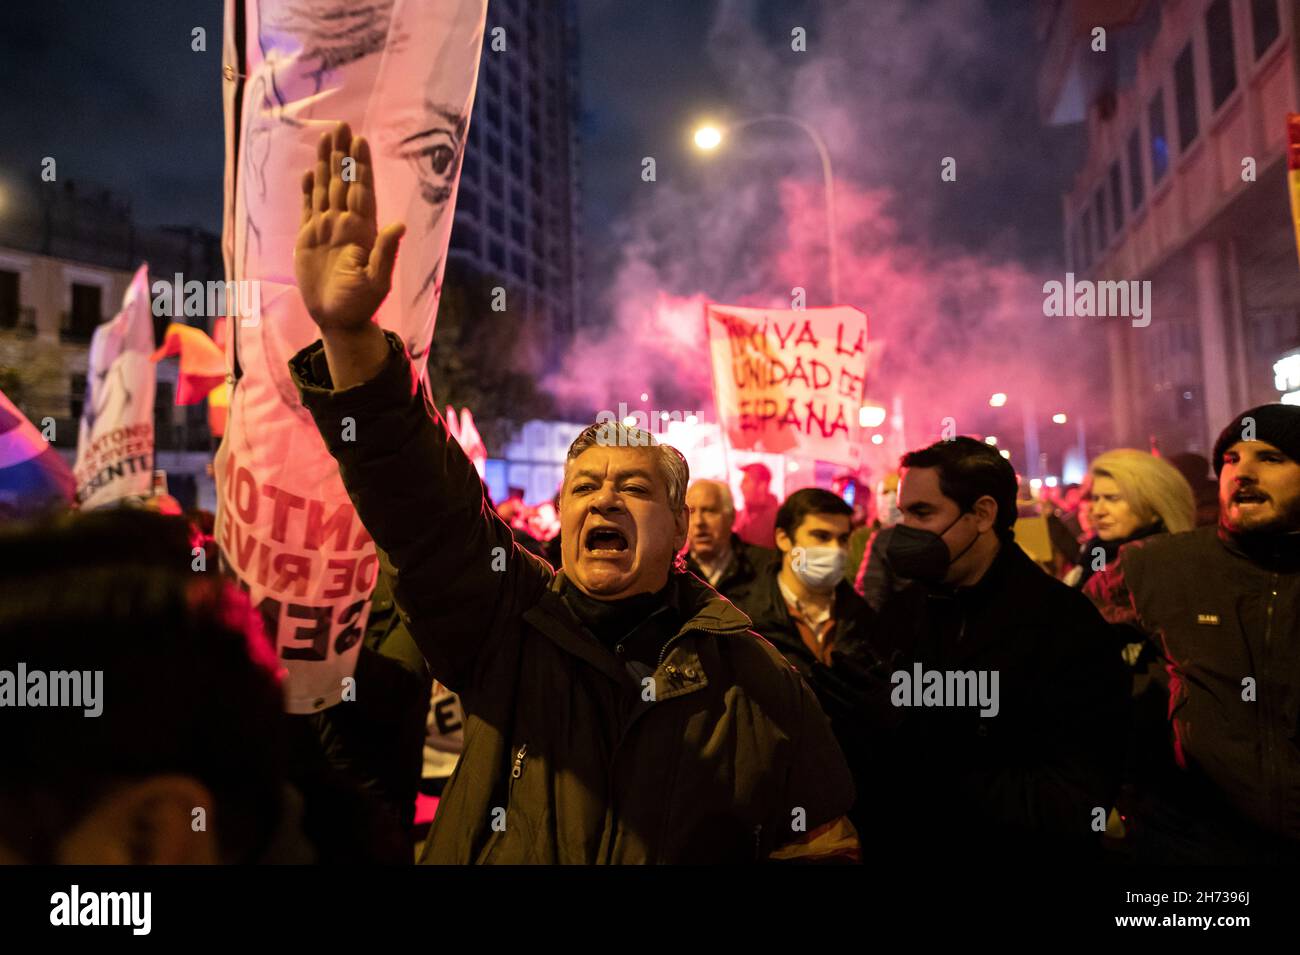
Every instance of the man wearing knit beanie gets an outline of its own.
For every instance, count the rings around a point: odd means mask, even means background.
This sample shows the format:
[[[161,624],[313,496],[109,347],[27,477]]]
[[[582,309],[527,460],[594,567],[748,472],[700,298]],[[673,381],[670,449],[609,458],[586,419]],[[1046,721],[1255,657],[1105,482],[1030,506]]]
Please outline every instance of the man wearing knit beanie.
[[[1231,533],[1248,535],[1293,534],[1300,531],[1300,405],[1267,404],[1251,409],[1240,415],[1223,430],[1215,445],[1212,461],[1220,482],[1220,521]]]
[[[1300,751],[1296,744],[1297,703],[1300,699],[1300,407],[1269,403],[1241,413],[1226,426],[1215,444],[1213,462],[1219,481],[1219,525],[1137,541],[1124,547],[1115,566],[1093,577],[1086,590],[1110,622],[1137,628],[1148,637],[1159,660],[1153,676],[1167,679],[1170,746],[1165,764],[1145,767],[1133,811],[1135,862],[1251,864],[1300,861]]]

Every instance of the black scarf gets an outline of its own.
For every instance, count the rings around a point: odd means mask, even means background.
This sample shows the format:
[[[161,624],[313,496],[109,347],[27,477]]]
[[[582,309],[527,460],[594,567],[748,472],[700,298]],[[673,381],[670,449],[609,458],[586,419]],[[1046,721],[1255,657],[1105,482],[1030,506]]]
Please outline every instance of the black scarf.
[[[1269,572],[1294,573],[1300,569],[1300,532],[1257,531],[1253,532],[1233,533],[1221,524],[1218,529],[1219,536],[1227,545]]]
[[[1130,536],[1116,540],[1106,541],[1095,535],[1087,540],[1082,546],[1075,562],[1082,568],[1082,574],[1075,587],[1082,588],[1094,573],[1093,564],[1094,549],[1100,547],[1105,554],[1105,566],[1109,566],[1117,559],[1120,548],[1128,543],[1165,532],[1163,522],[1158,520],[1155,524],[1140,529]]]
[[[566,605],[581,624],[606,647],[613,652],[620,643],[634,644],[627,638],[653,618],[664,627],[676,632],[677,615],[674,611],[675,603],[672,599],[671,576],[669,583],[655,593],[643,593],[616,600],[598,600],[583,593],[566,579],[562,585],[560,593]],[[645,654],[638,652],[630,655],[635,660]],[[666,607],[670,612],[660,613]]]

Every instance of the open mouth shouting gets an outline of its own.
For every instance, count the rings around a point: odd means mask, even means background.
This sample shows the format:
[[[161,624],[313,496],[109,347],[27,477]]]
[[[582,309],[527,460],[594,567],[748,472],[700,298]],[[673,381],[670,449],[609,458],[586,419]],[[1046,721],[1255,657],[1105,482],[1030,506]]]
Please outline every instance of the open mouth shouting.
[[[628,536],[621,528],[611,524],[600,524],[588,528],[583,539],[583,556],[599,559],[620,559],[628,554],[629,548]]]
[[[1270,494],[1255,485],[1242,485],[1233,490],[1225,504],[1223,516],[1229,526],[1242,530],[1262,528],[1271,525],[1277,518],[1275,501]]]
[[[1243,508],[1261,505],[1268,503],[1270,499],[1266,493],[1255,487],[1247,486],[1236,489],[1231,498],[1232,504]]]

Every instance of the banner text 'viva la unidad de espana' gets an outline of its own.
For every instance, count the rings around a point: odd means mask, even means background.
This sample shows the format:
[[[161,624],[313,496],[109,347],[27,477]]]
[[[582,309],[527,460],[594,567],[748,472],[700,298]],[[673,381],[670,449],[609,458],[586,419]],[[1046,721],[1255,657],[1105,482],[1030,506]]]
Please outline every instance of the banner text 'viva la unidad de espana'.
[[[859,413],[864,399],[867,364],[867,323],[865,313],[847,306],[793,310],[710,305],[706,311],[717,414],[729,447],[736,450],[781,454],[848,465],[856,465],[860,447]]]

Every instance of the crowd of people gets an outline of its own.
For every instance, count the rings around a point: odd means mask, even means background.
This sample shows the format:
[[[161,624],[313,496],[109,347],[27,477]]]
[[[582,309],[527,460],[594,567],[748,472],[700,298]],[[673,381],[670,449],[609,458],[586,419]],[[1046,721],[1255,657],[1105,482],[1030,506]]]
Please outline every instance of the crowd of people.
[[[1012,465],[984,441],[961,436],[910,451],[868,496],[805,486],[778,501],[762,464],[744,469],[739,508],[727,481],[694,480],[678,451],[616,421],[588,426],[570,446],[547,548],[525,529],[518,498],[496,505],[413,374],[403,342],[370,320],[387,291],[401,229],[376,232],[370,169],[344,181],[339,157],[367,153],[342,125],[321,140],[322,163],[305,177],[296,281],[322,336],[290,362],[295,383],[383,560],[356,669],[357,698],[306,717],[281,713],[277,662],[245,597],[212,568],[194,572],[190,526],[182,518],[133,510],[66,515],[0,531],[0,666],[99,671],[122,693],[95,721],[60,709],[9,709],[0,742],[0,862],[411,862],[421,800],[438,802],[418,859],[438,863],[904,863],[1234,863],[1300,861],[1300,407],[1265,404],[1227,421],[1209,459],[1170,461],[1144,451],[1117,448],[1095,458],[1082,485],[1028,501]],[[1204,506],[1212,468],[1218,485],[1214,513]],[[358,244],[369,260],[358,269],[344,247]],[[1025,544],[1041,528],[1047,553]],[[360,440],[342,438],[349,417]]]

